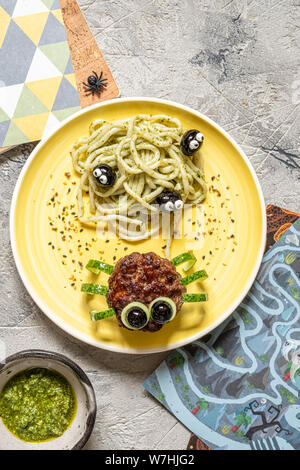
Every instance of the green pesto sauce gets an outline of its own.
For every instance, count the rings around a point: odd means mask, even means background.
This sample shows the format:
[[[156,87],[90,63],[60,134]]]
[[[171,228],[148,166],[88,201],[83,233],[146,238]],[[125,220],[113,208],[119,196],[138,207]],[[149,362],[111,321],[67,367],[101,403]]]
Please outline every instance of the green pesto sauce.
[[[71,386],[67,380],[60,374],[51,370],[43,368],[36,368],[26,370],[12,377],[6,384],[0,394],[0,416],[4,424],[10,432],[20,439],[27,442],[41,442],[54,439],[60,436],[65,432],[72,422],[75,415],[77,404],[75,395]]]

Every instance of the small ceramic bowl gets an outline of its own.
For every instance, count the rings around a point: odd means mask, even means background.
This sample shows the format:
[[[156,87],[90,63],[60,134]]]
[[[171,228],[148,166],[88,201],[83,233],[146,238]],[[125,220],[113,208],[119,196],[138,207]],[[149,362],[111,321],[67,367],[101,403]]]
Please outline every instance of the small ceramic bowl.
[[[82,369],[71,360],[63,355],[47,351],[39,350],[30,350],[17,353],[7,358],[3,364],[0,364],[0,391],[12,376],[24,370],[31,368],[47,368],[56,371],[65,377],[72,386],[77,399],[77,409],[75,417],[72,423],[62,436],[46,442],[36,443],[27,443],[17,438],[7,430],[0,417],[0,450],[78,450],[83,448],[90,436],[94,426],[97,408],[94,390],[90,381]]]

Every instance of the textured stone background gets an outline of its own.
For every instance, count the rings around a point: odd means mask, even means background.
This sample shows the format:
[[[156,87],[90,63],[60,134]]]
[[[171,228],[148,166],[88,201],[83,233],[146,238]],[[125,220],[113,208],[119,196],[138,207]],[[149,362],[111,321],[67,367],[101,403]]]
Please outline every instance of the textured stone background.
[[[300,211],[300,160],[298,155],[300,135],[299,107],[300,99],[300,0],[78,0],[93,32],[114,74],[123,96],[151,96],[170,99],[186,104],[200,111],[219,123],[239,142],[253,163],[263,188],[266,201],[281,205],[292,210]],[[148,356],[135,356],[117,355],[81,344],[53,326],[42,314],[27,294],[17,274],[10,248],[8,223],[10,202],[14,185],[21,169],[34,146],[26,145],[0,156],[0,244],[0,307],[0,340],[4,340],[9,354],[27,348],[42,348],[62,352],[77,361],[87,372],[96,389],[99,409],[95,430],[86,449],[184,449],[190,433],[142,389],[142,382],[163,358],[164,354]]]

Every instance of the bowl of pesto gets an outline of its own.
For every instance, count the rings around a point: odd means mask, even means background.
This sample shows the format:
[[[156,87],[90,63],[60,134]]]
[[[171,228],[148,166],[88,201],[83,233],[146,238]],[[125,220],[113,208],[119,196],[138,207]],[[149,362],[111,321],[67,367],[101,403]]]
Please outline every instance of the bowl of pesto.
[[[94,390],[90,381],[82,369],[70,359],[60,354],[41,350],[30,350],[17,353],[7,358],[0,365],[0,450],[81,450],[91,435],[95,422],[97,408]]]

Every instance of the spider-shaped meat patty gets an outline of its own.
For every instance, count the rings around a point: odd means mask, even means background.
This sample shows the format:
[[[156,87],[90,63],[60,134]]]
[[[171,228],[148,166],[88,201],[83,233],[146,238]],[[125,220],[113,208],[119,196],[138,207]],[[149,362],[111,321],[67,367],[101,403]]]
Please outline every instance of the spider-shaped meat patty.
[[[168,297],[174,301],[178,313],[183,304],[182,295],[187,289],[181,284],[181,276],[170,261],[152,252],[142,254],[136,252],[120,259],[117,263],[111,276],[108,281],[109,287],[107,295],[107,302],[109,306],[115,308],[118,321],[120,326],[125,327],[121,320],[122,309],[132,302],[140,302],[148,307],[153,300],[160,297]],[[151,318],[143,330],[154,332],[160,330],[163,325],[156,323]]]

